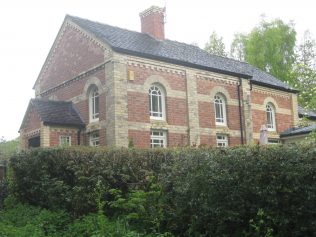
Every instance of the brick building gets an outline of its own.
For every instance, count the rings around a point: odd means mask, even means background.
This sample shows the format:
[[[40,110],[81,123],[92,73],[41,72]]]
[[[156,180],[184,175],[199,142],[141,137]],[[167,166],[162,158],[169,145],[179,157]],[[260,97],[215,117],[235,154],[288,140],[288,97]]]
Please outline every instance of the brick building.
[[[261,127],[264,123],[268,128],[268,137],[270,142],[278,142],[281,133],[296,125],[298,121],[297,106],[297,91],[274,77],[246,63],[223,57],[212,55],[195,46],[164,39],[164,8],[152,7],[140,13],[142,33],[136,32],[71,16],[66,17],[39,75],[34,86],[36,98],[31,100],[20,129],[21,148],[39,146],[46,147],[66,144],[77,145],[86,145],[127,146],[131,142],[137,147],[200,145],[215,146],[228,146],[258,142]]]

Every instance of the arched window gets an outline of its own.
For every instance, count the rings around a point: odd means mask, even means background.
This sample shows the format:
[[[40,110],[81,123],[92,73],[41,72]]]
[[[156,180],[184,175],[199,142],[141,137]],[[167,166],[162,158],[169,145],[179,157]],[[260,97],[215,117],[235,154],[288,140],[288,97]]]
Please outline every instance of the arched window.
[[[99,97],[98,88],[96,86],[92,86],[90,90],[89,97],[89,112],[90,122],[97,121],[99,120]]]
[[[266,106],[267,123],[267,127],[269,131],[274,131],[276,130],[275,117],[275,111],[274,107],[272,103],[268,103]]]
[[[160,86],[156,85],[152,85],[149,90],[149,94],[150,112],[150,118],[155,119],[165,119],[165,96],[164,92]]]
[[[218,95],[215,95],[214,99],[215,115],[215,119],[216,125],[225,125],[227,124],[226,113],[226,105],[225,100],[222,96],[217,94]]]

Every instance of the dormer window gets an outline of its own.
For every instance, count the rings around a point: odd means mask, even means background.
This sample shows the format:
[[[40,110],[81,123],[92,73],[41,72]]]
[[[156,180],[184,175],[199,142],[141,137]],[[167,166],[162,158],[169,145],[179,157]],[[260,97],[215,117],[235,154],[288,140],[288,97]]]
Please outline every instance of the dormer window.
[[[98,88],[96,86],[92,86],[94,87],[91,87],[89,95],[89,114],[90,122],[94,122],[99,120],[99,97]]]

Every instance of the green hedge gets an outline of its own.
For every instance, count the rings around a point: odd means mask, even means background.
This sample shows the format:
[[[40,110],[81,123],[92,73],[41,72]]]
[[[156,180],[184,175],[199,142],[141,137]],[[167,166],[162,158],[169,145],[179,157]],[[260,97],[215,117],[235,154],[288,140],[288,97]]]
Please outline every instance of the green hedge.
[[[98,207],[96,200],[101,189],[101,198],[104,203],[105,214],[110,217],[124,216],[126,220],[145,230],[164,233],[169,231],[176,236],[313,236],[316,232],[316,145],[308,146],[237,147],[229,149],[164,149],[160,150],[116,149],[62,148],[33,150],[16,155],[11,158],[12,178],[11,190],[20,201],[52,209],[66,209],[75,216],[78,216],[97,211]],[[97,186],[100,182],[103,188],[97,190]]]

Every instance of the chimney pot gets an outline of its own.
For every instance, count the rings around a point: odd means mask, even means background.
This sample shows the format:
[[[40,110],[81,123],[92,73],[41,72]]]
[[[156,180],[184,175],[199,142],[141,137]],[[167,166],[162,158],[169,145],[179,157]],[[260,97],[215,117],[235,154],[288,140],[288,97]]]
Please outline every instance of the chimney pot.
[[[156,6],[152,6],[139,14],[141,19],[141,31],[142,33],[146,33],[152,36],[157,39],[161,40],[165,40],[164,26],[165,8],[163,8]]]

